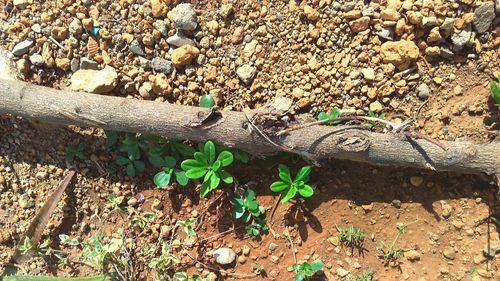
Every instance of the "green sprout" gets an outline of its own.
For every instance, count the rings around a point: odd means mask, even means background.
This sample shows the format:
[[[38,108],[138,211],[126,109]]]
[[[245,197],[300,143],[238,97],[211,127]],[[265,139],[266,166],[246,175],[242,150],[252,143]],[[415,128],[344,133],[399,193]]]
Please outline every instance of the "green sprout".
[[[491,95],[494,100],[496,105],[500,105],[500,87],[498,83],[500,83],[500,74],[497,79],[498,79],[498,82],[497,82],[493,80],[490,83],[490,87]]]
[[[179,281],[207,281],[210,279],[206,278],[203,278],[199,275],[195,274],[190,276],[185,272],[177,272],[174,274],[174,278]]]
[[[78,246],[80,244],[78,240],[74,238],[70,238],[68,235],[64,234],[61,234],[60,233],[59,238],[62,244],[73,246]]]
[[[228,151],[221,151],[216,158],[215,146],[212,141],[209,141],[204,144],[203,148],[204,149],[194,153],[194,159],[190,159],[184,160],[181,164],[182,169],[186,172],[186,178],[193,179],[203,178],[203,182],[200,193],[202,197],[205,197],[209,191],[216,189],[219,185],[221,180],[226,183],[229,184],[233,183],[233,176],[223,169],[223,168],[232,164],[233,160],[233,154]]]
[[[328,114],[323,111],[318,114],[317,119],[321,121],[321,120],[325,120],[329,119],[336,118],[340,117],[340,110],[336,107],[332,109],[331,110],[329,114]],[[327,124],[331,125],[335,125],[341,123],[340,119],[336,121],[333,121]]]
[[[143,172],[145,169],[145,164],[144,162],[139,160],[140,158],[140,154],[136,154],[138,155],[129,155],[129,158],[128,158],[122,156],[118,156],[116,160],[116,163],[121,166],[126,166],[126,172],[129,177],[135,177],[136,173],[136,171]]]
[[[162,170],[155,175],[153,180],[156,185],[161,188],[166,187],[170,183],[172,176],[175,176],[176,182],[183,186],[187,185],[189,179],[186,177],[185,172],[177,168],[175,168],[176,164],[176,159],[167,155],[163,160],[162,166],[163,166]]]
[[[175,224],[183,227],[183,231],[190,237],[197,235],[196,234],[195,227],[197,220],[196,218],[189,218],[185,220],[178,220]]]
[[[83,155],[84,145],[85,144],[81,143],[77,145],[73,145],[69,144],[66,146],[66,154],[65,159],[69,161],[71,161],[75,159],[75,157],[79,158],[80,160],[84,160],[85,158],[84,153]]]
[[[260,218],[265,214],[265,208],[259,205],[255,198],[255,194],[253,190],[249,188],[245,192],[243,197],[236,195],[232,200],[234,207],[232,213],[233,218],[242,220],[246,224],[245,229],[247,233],[256,236],[260,235],[260,231],[267,231],[268,227],[264,219]],[[250,223],[253,217],[254,221]]]
[[[340,241],[344,242],[347,246],[354,247],[362,247],[363,242],[366,235],[362,230],[353,226],[350,226],[342,228],[338,226],[336,226],[336,227]]]
[[[263,265],[259,263],[255,262],[250,264],[251,267],[253,272],[257,275],[262,275],[264,273],[265,269]]]
[[[265,232],[269,230],[269,226],[267,224],[265,220],[258,218],[256,219],[255,219],[253,223],[245,226],[245,229],[246,233],[254,236],[258,236],[262,233],[260,232]]]
[[[110,203],[114,210],[118,210],[121,208],[119,207],[123,202],[124,197],[120,196],[119,197],[115,197],[114,195],[110,193],[107,197],[108,202]]]
[[[306,198],[313,196],[314,191],[312,187],[306,183],[309,178],[309,174],[311,170],[311,166],[305,166],[301,168],[298,172],[296,176],[293,181],[289,170],[286,165],[280,164],[279,167],[279,176],[282,181],[276,181],[271,184],[270,189],[274,192],[282,192],[283,197],[281,201],[286,202],[295,197],[298,192],[302,196]]]
[[[385,126],[379,122],[375,121],[368,121],[367,126],[370,128],[380,128]],[[378,114],[372,111],[369,111],[368,115],[370,116],[368,117],[380,118],[378,119],[383,119],[385,118],[385,114],[384,113]]]
[[[354,280],[357,281],[372,281],[373,277],[373,270],[371,268],[367,268],[363,273],[354,275]]]
[[[180,264],[181,260],[171,252],[171,246],[167,242],[163,241],[161,243],[161,256],[157,257],[151,259],[148,265],[148,267],[155,270],[159,276],[159,280],[170,280],[166,278],[169,270],[173,267]]]
[[[147,222],[151,222],[155,219],[156,215],[155,214],[150,212],[146,212],[141,215],[136,215],[131,219],[130,223],[133,225],[135,225],[142,229],[144,229],[145,226]]]
[[[294,280],[299,281],[305,280],[309,277],[313,276],[313,274],[317,271],[318,271],[322,270],[323,266],[323,262],[320,260],[316,260],[310,263],[304,262],[301,264],[295,264],[291,267],[296,271],[295,277],[294,275]]]
[[[397,247],[396,243],[400,236],[405,233],[405,229],[404,225],[398,225],[397,228],[397,234],[395,238],[392,242],[391,244],[387,244],[383,241],[379,241],[377,248],[377,249],[381,251],[381,253],[379,257],[387,262],[396,262],[400,260],[404,255],[404,254],[403,250]]]

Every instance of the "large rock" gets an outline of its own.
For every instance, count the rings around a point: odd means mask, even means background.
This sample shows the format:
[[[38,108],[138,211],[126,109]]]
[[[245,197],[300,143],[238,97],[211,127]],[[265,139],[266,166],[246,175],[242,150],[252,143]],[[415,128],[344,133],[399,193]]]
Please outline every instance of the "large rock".
[[[71,89],[77,91],[82,90],[87,92],[94,93],[98,94],[105,93],[112,91],[116,86],[118,81],[118,76],[116,70],[110,66],[106,66],[103,70],[93,70],[89,69],[83,70],[79,70],[74,73],[71,78]]]
[[[154,17],[162,17],[167,15],[168,10],[167,1],[165,0],[151,0],[151,7],[152,13]]]
[[[381,55],[384,62],[393,64],[400,70],[404,70],[408,68],[410,64],[418,58],[419,54],[419,50],[415,43],[411,41],[402,40],[398,41],[389,41],[382,44],[381,49]]]
[[[247,84],[251,83],[255,76],[257,72],[257,68],[248,64],[244,64],[238,68],[236,72],[239,78],[246,84]]]
[[[175,26],[179,29],[186,30],[190,31],[196,29],[197,25],[198,25],[197,20],[196,12],[192,8],[191,4],[183,3],[176,6],[171,12],[169,16],[173,21]]]
[[[489,28],[492,22],[495,18],[495,4],[492,2],[488,2],[484,3],[475,10],[474,15],[473,25],[477,32],[481,34],[482,33],[486,32]]]
[[[236,255],[234,251],[232,249],[228,248],[219,248],[213,252],[213,256],[216,260],[216,262],[222,265],[227,265],[232,263],[235,261]]]
[[[194,46],[195,44],[193,40],[187,37],[182,32],[178,31],[178,32],[171,36],[166,39],[167,43],[174,46],[179,47],[186,45],[192,45]]]
[[[185,45],[181,47],[174,50],[171,55],[171,59],[175,66],[182,66],[191,64],[195,58],[199,55],[199,49],[193,46],[189,45]]]
[[[453,51],[458,52],[459,52],[466,47],[473,44],[474,38],[474,33],[471,29],[470,25],[467,26],[467,27],[460,31],[456,33],[455,33],[451,36],[451,40],[453,44]]]

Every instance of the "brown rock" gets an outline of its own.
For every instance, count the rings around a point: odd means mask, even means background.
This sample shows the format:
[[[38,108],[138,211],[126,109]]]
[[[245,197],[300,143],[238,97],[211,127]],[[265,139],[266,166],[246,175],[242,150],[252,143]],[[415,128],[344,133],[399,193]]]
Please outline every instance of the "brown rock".
[[[408,19],[411,24],[419,26],[422,25],[423,17],[423,15],[419,12],[412,11],[408,11],[407,14]]]
[[[384,62],[393,64],[400,70],[404,70],[408,68],[410,64],[418,58],[419,54],[419,50],[415,43],[411,41],[402,40],[398,41],[393,41],[385,42],[381,47],[381,56]]]
[[[370,18],[367,16],[365,16],[358,19],[354,20],[350,22],[349,23],[350,26],[352,31],[357,33],[368,29],[370,22]]]
[[[348,19],[357,19],[361,17],[362,15],[361,11],[357,10],[352,10],[344,14],[344,17]]]
[[[199,49],[193,46],[189,45],[185,45],[181,47],[174,50],[171,55],[171,59],[175,66],[182,66],[191,64],[194,59],[199,55]]]
[[[389,8],[381,11],[380,15],[383,20],[390,21],[395,21],[399,20],[400,16],[399,12],[396,11],[396,10]]]
[[[308,5],[305,5],[304,8],[304,13],[306,16],[308,20],[312,21],[316,21],[319,19],[320,15],[320,13],[315,9]]]
[[[67,58],[56,58],[55,61],[56,67],[61,69],[65,71],[68,71],[70,68],[70,60]]]
[[[118,81],[118,77],[117,73],[113,67],[107,66],[105,68],[99,71],[90,69],[84,70],[79,70],[72,75],[71,80],[71,89],[77,91],[81,90],[97,94],[109,92],[113,90],[116,86]]]
[[[151,0],[151,5],[152,13],[154,17],[163,17],[167,15],[168,9],[168,5],[170,1],[162,0]]]
[[[372,102],[369,107],[370,109],[370,111],[377,112],[382,111],[383,107],[381,103],[378,101],[374,101],[376,102]]]
[[[69,29],[66,27],[53,27],[51,33],[51,34],[55,39],[59,40],[63,40],[68,38],[69,34]]]
[[[428,36],[427,41],[429,43],[437,43],[442,41],[442,37],[439,31],[439,27],[434,27],[430,32]]]

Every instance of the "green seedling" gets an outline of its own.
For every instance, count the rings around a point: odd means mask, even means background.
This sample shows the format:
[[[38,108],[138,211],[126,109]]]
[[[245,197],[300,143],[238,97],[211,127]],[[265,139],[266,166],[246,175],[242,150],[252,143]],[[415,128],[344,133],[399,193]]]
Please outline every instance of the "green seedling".
[[[172,139],[166,139],[162,137],[152,136],[148,136],[147,139],[152,145],[148,151],[148,159],[151,164],[158,167],[164,166],[165,158],[167,156],[173,157],[176,160],[180,160],[184,156],[192,157],[195,151],[192,147]]]
[[[323,111],[318,114],[317,119],[321,121],[321,120],[325,120],[329,119],[336,118],[340,117],[340,110],[336,107],[332,109],[329,114],[328,114],[324,112]],[[340,121],[334,121],[327,123],[330,125],[336,125],[342,122]]]
[[[216,149],[217,152],[228,151],[232,153],[235,159],[245,164],[249,162],[250,157],[248,153],[244,151],[239,149],[226,147],[224,146],[217,146]]]
[[[265,269],[263,265],[259,263],[255,262],[253,263],[250,264],[250,265],[253,271],[256,275],[262,275],[264,273]]]
[[[80,160],[84,160],[85,158],[84,153],[83,155],[84,145],[85,144],[81,143],[77,145],[73,145],[69,144],[66,146],[66,154],[65,159],[69,161],[71,161],[75,159],[75,157],[79,158]]]
[[[60,241],[62,244],[72,246],[76,246],[80,245],[79,241],[77,239],[71,238],[68,235],[64,234],[60,234],[59,237]]]
[[[113,238],[110,239],[109,243],[103,243],[100,235],[98,234],[81,243],[83,254],[84,260],[94,267],[98,269],[103,267],[105,262],[110,262],[113,264],[120,265],[121,263],[120,258],[115,256],[115,253],[119,251],[123,245],[123,241],[121,239]]]
[[[195,227],[197,220],[196,218],[189,218],[185,220],[180,220],[176,222],[176,225],[182,226],[183,227],[183,231],[190,237],[195,236],[196,234]]]
[[[493,80],[490,83],[490,87],[491,95],[496,105],[500,105],[500,87],[498,83],[500,83],[500,74],[498,77],[498,82],[497,82]]]
[[[267,224],[265,220],[261,219],[255,219],[253,223],[245,226],[245,229],[246,233],[254,236],[258,236],[262,233],[260,232],[266,232],[269,230],[269,226]]]
[[[106,148],[110,148],[114,146],[117,143],[118,139],[118,132],[114,131],[104,131],[106,136],[106,141],[105,146]]]
[[[137,226],[143,230],[146,224],[146,223],[154,221],[154,220],[156,216],[154,213],[147,212],[140,215],[136,215],[132,218],[130,222],[132,226],[133,225]]]
[[[310,263],[304,262],[301,264],[295,264],[291,267],[296,271],[294,278],[296,281],[300,281],[305,280],[312,276],[317,271],[318,271],[322,270],[323,266],[323,262],[320,260],[316,260]]]
[[[255,192],[250,188],[245,191],[244,197],[237,195],[231,200],[234,205],[232,214],[233,218],[237,219],[241,219],[245,224],[251,221],[252,216],[256,218],[260,217],[261,215],[265,214],[265,208],[259,205],[255,198]]]
[[[223,169],[224,168],[232,164],[233,160],[233,154],[228,151],[222,151],[216,158],[215,146],[212,141],[209,141],[204,144],[203,148],[204,149],[194,153],[194,159],[190,159],[184,160],[181,164],[182,169],[186,172],[186,178],[193,179],[203,178],[203,182],[200,193],[202,197],[205,197],[209,191],[216,189],[219,185],[221,180],[226,183],[229,184],[233,183],[233,176]]]
[[[276,181],[271,184],[270,189],[274,192],[281,192],[283,197],[280,202],[286,202],[295,197],[297,193],[306,198],[311,197],[314,193],[313,189],[310,185],[306,184],[309,178],[309,174],[311,170],[311,166],[305,166],[301,168],[298,172],[296,176],[293,181],[290,172],[287,166],[280,164],[279,167],[279,176],[282,181]]]
[[[207,281],[210,279],[206,278],[203,278],[199,275],[195,274],[190,276],[185,272],[177,272],[174,274],[174,278],[179,281]]]
[[[139,159],[141,150],[146,150],[148,147],[148,145],[144,139],[133,134],[126,134],[125,138],[123,139],[121,144],[119,147],[119,151],[127,153],[127,156],[130,160],[130,158]]]
[[[210,108],[214,106],[215,105],[215,101],[214,101],[213,97],[207,94],[201,96],[199,102],[199,106],[205,108]]]
[[[337,226],[336,227],[336,228],[338,232],[338,236],[341,242],[345,243],[347,246],[352,247],[362,247],[363,242],[366,235],[362,230],[353,226],[344,227],[344,228]]]
[[[367,126],[370,128],[380,128],[385,126],[379,122],[375,121],[368,121]],[[378,114],[372,111],[369,111],[368,115],[370,116],[368,117],[372,117],[381,119],[385,119],[385,115],[384,113]]]
[[[167,242],[163,241],[161,243],[161,255],[158,257],[152,258],[148,264],[149,268],[156,270],[157,274],[159,278],[156,280],[169,280],[165,277],[167,277],[168,271],[182,262],[178,257],[171,253],[171,247]]]
[[[113,210],[118,210],[121,208],[119,207],[123,202],[124,197],[121,196],[117,197],[110,193],[107,197],[107,201],[113,206]]]
[[[354,280],[357,281],[372,281],[373,277],[373,270],[371,268],[367,268],[365,271],[360,274],[358,274],[354,275]]]
[[[167,186],[170,182],[173,176],[174,176],[178,184],[183,186],[187,185],[189,179],[186,177],[185,172],[177,168],[175,168],[176,164],[176,159],[167,155],[162,163],[163,169],[155,175],[153,181],[158,187],[163,188]]]
[[[401,235],[405,233],[405,227],[402,225],[398,225],[397,228],[397,234],[394,240],[393,240],[391,244],[387,244],[383,241],[379,241],[377,248],[377,249],[381,251],[381,253],[379,257],[388,263],[389,262],[398,262],[404,255],[404,251],[396,246],[397,241]]]
[[[118,156],[116,160],[116,163],[121,166],[125,166],[126,168],[126,172],[129,177],[135,177],[137,171],[142,173],[145,169],[145,164],[144,162],[139,160],[140,158],[140,153],[134,156],[129,154],[129,158],[126,158],[122,156]]]

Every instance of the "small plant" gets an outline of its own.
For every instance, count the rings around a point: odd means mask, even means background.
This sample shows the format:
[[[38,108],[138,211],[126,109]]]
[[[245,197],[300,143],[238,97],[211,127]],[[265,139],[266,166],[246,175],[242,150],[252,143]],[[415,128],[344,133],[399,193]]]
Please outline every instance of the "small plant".
[[[294,278],[297,281],[301,281],[306,279],[312,276],[317,271],[318,271],[322,270],[323,266],[323,262],[320,260],[316,260],[310,263],[304,262],[301,264],[295,264],[291,267],[296,271]]]
[[[337,226],[336,227],[336,228],[338,232],[338,236],[340,240],[348,246],[353,247],[362,247],[363,242],[366,235],[362,230],[353,226],[344,227],[344,228]]]
[[[385,126],[379,122],[375,121],[368,121],[367,126],[370,128],[380,128]],[[370,116],[368,117],[380,118],[378,119],[383,119],[385,118],[385,114],[384,113],[378,114],[372,111],[369,111],[368,115]]]
[[[259,263],[255,262],[253,263],[250,264],[250,265],[253,271],[256,275],[262,275],[264,273],[265,269],[263,265]]]
[[[145,171],[145,164],[143,161],[139,160],[140,158],[140,153],[136,155],[129,155],[129,159],[122,156],[118,156],[116,160],[116,163],[121,166],[126,166],[126,172],[129,177],[135,177],[136,173],[136,171],[141,172]]]
[[[491,95],[494,100],[496,105],[500,105],[500,87],[498,83],[500,83],[500,74],[497,79],[498,79],[498,82],[497,82],[493,80],[490,83],[490,87]]]
[[[372,281],[373,277],[373,270],[371,268],[367,268],[365,271],[360,274],[358,274],[354,275],[354,280],[357,281]]]
[[[245,163],[245,164],[249,162],[250,157],[248,153],[242,150],[235,148],[231,148],[223,146],[217,146],[216,149],[217,152],[228,151],[232,153],[235,159],[241,161],[239,162]]]
[[[112,193],[108,194],[107,199],[109,203],[112,207],[113,205],[113,210],[118,210],[121,208],[119,207],[123,202],[124,197],[120,196],[119,197],[115,197]]]
[[[324,112],[323,111],[318,114],[317,119],[321,121],[321,120],[325,120],[329,119],[336,118],[340,117],[340,110],[336,107],[332,109],[329,114],[328,114]],[[327,123],[330,125],[336,125],[342,122],[340,121],[334,121]]]
[[[185,272],[176,272],[174,275],[175,279],[179,281],[207,281],[210,279],[206,278],[203,278],[199,275],[195,274],[190,276]]]
[[[237,195],[231,200],[234,205],[232,214],[233,218],[242,220],[246,224],[245,229],[247,233],[256,236],[260,235],[260,231],[267,231],[268,227],[265,221],[261,218],[265,213],[265,208],[259,205],[255,198],[255,194],[253,190],[249,188],[245,192],[243,197]],[[254,221],[253,223],[249,224],[253,217]]]
[[[280,202],[286,202],[295,197],[298,192],[302,196],[306,198],[311,197],[314,192],[311,186],[305,183],[309,180],[309,174],[311,170],[311,166],[305,166],[301,168],[298,172],[296,176],[293,181],[290,172],[287,166],[280,164],[279,167],[279,176],[282,181],[276,181],[271,184],[270,189],[274,192],[281,192],[283,197]]]
[[[84,153],[83,155],[84,145],[85,144],[81,143],[77,145],[68,144],[66,147],[66,154],[65,159],[69,161],[71,161],[75,159],[75,157],[79,158],[80,160],[84,160],[85,158]]]
[[[182,262],[178,257],[171,253],[171,247],[167,242],[163,241],[161,243],[161,255],[158,257],[152,258],[148,264],[149,268],[156,270],[159,278],[156,280],[168,280],[166,277],[168,272],[172,267],[176,266]]]
[[[176,222],[176,225],[182,226],[183,227],[183,231],[190,237],[194,236],[196,235],[196,231],[194,230],[197,220],[196,218],[189,218],[185,220],[180,220]]]
[[[59,238],[62,244],[73,246],[78,246],[80,244],[77,239],[71,238],[67,235],[65,234],[61,234],[60,233]]]
[[[162,170],[155,175],[153,181],[158,187],[163,188],[170,184],[173,175],[178,183],[183,186],[187,185],[189,180],[184,173],[186,172],[174,167],[176,166],[176,160],[172,157],[168,156],[164,158]]]
[[[387,244],[383,241],[379,241],[377,248],[377,249],[381,251],[381,255],[378,256],[387,262],[398,262],[404,255],[403,250],[397,247],[396,248],[396,243],[399,238],[405,231],[405,227],[402,225],[398,225],[397,228],[397,234],[395,238],[391,244]]]
[[[233,176],[223,169],[223,168],[232,164],[233,160],[233,154],[228,151],[222,151],[216,158],[215,146],[212,141],[208,141],[203,146],[203,150],[194,153],[194,159],[190,159],[184,160],[181,164],[182,169],[186,171],[186,177],[190,179],[196,179],[204,177],[200,193],[203,198],[212,190],[215,189],[219,186],[221,180],[226,183],[229,184],[233,183]]]
[[[137,226],[143,230],[146,224],[146,223],[151,222],[155,219],[156,215],[153,213],[147,212],[140,215],[136,215],[132,218],[130,222],[132,226],[133,225]]]
[[[205,108],[210,108],[214,106],[215,105],[215,101],[214,101],[213,97],[207,94],[200,96],[199,106]]]
[[[87,240],[81,243],[83,251],[83,256],[85,260],[96,268],[103,268],[105,262],[110,262],[113,264],[120,264],[119,257],[115,257],[114,253],[118,251],[122,246],[123,243],[121,239],[113,238],[110,239],[109,243],[103,243],[100,235],[96,235],[91,237]]]

